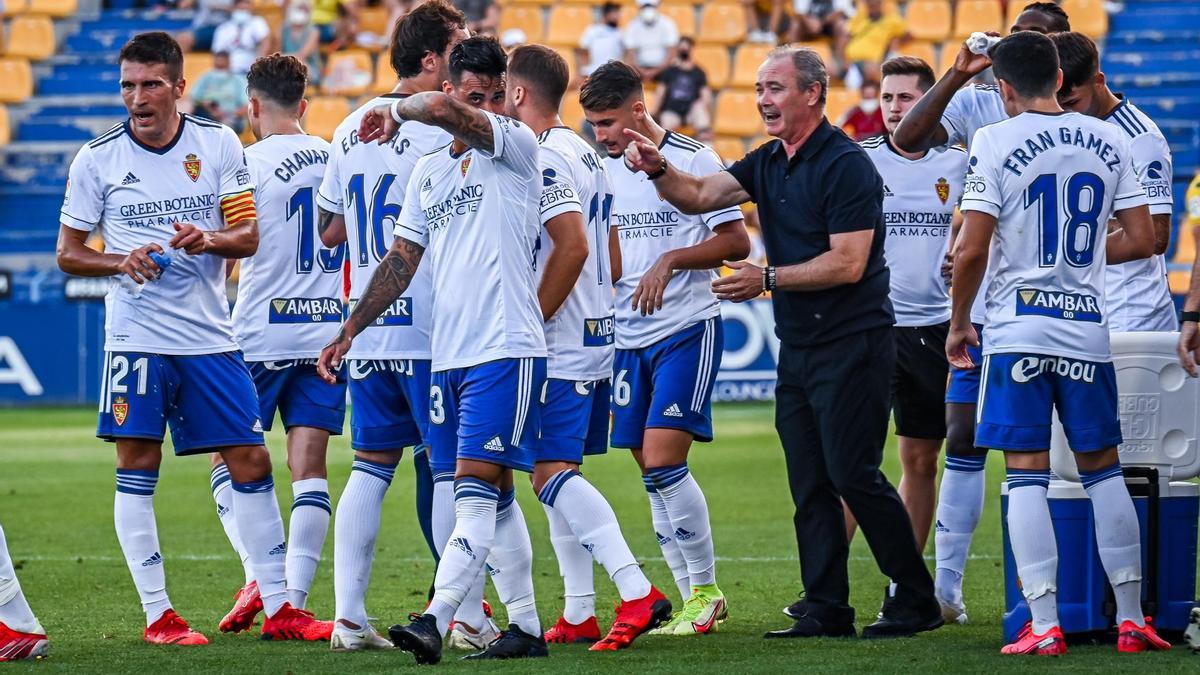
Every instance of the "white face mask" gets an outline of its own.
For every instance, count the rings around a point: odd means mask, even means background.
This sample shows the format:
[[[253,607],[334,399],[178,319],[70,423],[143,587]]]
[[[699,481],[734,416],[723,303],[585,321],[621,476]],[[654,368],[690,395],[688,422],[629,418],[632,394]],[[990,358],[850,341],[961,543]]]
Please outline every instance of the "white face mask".
[[[231,12],[231,17],[232,21],[238,24],[244,24],[250,21],[252,14],[249,10],[239,9]]]
[[[658,9],[652,6],[644,6],[639,11],[639,17],[643,22],[648,24],[654,22],[658,15]]]
[[[300,26],[307,25],[309,22],[309,13],[303,9],[292,9],[288,15],[288,22],[293,25]]]
[[[866,99],[861,102],[859,106],[862,111],[868,115],[873,114],[879,107],[879,101],[876,99]]]

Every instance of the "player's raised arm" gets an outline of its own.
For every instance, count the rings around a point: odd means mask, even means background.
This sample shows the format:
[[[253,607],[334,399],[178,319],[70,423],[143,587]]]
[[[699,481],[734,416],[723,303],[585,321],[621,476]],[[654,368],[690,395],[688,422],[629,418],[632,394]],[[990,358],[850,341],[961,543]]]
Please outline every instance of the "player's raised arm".
[[[662,155],[655,144],[643,135],[627,128],[624,133],[631,139],[625,150],[625,162],[632,170],[645,172],[664,199],[686,214],[698,214],[738,205],[750,200],[750,197],[734,177],[723,171],[701,177],[695,176],[672,166]],[[746,257],[745,254],[734,258]]]
[[[892,135],[892,139],[896,146],[910,152],[918,152],[942,146],[948,142],[949,136],[941,121],[954,95],[974,77],[991,66],[991,61],[986,54],[975,54],[963,43],[952,66],[906,115]]]
[[[360,125],[359,138],[365,142],[377,140],[381,143],[386,142],[392,138],[403,122],[416,121],[442,128],[464,144],[470,147],[492,153],[495,147],[492,123],[482,110],[459,101],[449,95],[439,92],[423,92],[395,102],[390,106],[379,106],[365,114]]]

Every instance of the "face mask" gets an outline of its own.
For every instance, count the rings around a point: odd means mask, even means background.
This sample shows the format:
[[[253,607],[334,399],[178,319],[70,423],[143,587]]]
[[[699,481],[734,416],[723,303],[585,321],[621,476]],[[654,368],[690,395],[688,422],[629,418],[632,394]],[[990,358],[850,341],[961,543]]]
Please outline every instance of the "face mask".
[[[658,11],[657,8],[650,6],[640,8],[639,13],[639,17],[643,22],[648,24],[654,22],[658,15]]]
[[[619,20],[611,20],[606,22],[607,25],[613,28],[618,28],[619,24]]]
[[[239,9],[231,12],[231,17],[232,21],[238,24],[244,24],[250,21],[252,16],[251,11]]]
[[[873,114],[879,107],[879,101],[876,99],[867,99],[860,102],[859,108],[868,115]]]
[[[305,25],[309,23],[309,16],[308,12],[302,9],[294,9],[289,12],[288,17],[288,22],[293,25],[300,26]]]
[[[680,60],[685,61],[689,60],[690,56],[690,50],[679,50],[678,55]]]

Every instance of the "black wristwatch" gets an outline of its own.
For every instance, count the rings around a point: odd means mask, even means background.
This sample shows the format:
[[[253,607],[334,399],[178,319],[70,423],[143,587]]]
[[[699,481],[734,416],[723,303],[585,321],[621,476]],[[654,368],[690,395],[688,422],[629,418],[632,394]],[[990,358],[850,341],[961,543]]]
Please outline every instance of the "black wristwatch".
[[[764,291],[774,291],[776,288],[776,266],[767,265],[762,270]]]
[[[1200,311],[1182,311],[1180,314],[1180,322],[1200,322]]]
[[[661,162],[659,168],[652,173],[647,173],[647,179],[653,181],[665,175],[668,167],[668,163],[665,157],[660,156]]]

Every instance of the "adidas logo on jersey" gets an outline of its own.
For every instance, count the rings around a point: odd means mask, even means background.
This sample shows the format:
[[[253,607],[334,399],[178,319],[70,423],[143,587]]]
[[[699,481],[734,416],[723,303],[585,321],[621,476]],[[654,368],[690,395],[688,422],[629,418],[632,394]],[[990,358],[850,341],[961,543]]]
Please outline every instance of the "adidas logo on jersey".
[[[268,556],[286,555],[287,549],[286,543],[281,543],[275,547],[269,552]]]
[[[217,506],[217,513],[219,518],[224,517],[225,514],[229,512],[229,508],[223,505],[219,504]]]
[[[883,191],[884,196],[887,197],[894,197],[894,194],[886,184],[884,184]]]
[[[497,453],[502,453],[505,451],[505,447],[499,436],[496,436],[484,444],[484,449],[490,452]]]
[[[128,172],[122,181],[121,185],[125,186],[142,182],[131,172]]]
[[[691,532],[681,527],[674,530],[674,535],[677,540],[684,541],[690,540],[690,539],[695,537],[697,533]]]
[[[426,178],[421,188],[422,192],[430,191],[432,189],[431,178]]]
[[[673,403],[665,409],[662,414],[665,416],[670,417],[682,418],[683,414],[680,408],[677,403]]]
[[[464,537],[459,537],[449,541],[448,545],[456,548],[462,551],[466,554],[473,560],[477,557],[473,551],[468,541]]]
[[[141,563],[141,567],[148,567],[157,565],[161,565],[163,563],[163,559],[160,552],[155,552],[153,555]]]

